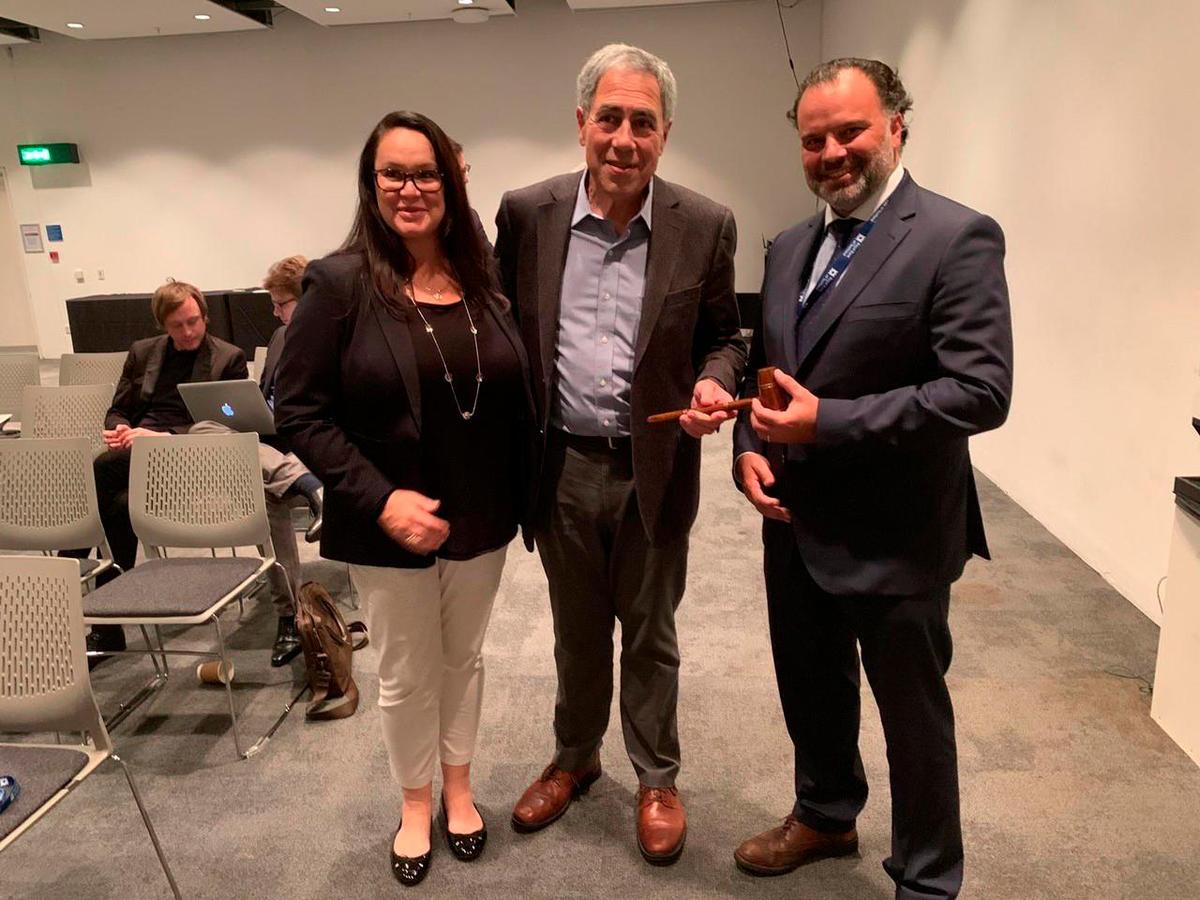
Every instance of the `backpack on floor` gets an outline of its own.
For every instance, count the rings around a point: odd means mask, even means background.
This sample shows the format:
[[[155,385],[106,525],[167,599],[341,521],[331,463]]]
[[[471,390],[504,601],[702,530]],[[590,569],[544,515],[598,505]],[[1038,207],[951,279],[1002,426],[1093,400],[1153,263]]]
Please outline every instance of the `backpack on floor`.
[[[306,720],[331,720],[350,717],[357,709],[359,694],[352,675],[352,653],[368,644],[367,628],[363,622],[355,621],[347,625],[332,597],[320,583],[311,580],[302,586],[297,597],[296,627],[303,650],[307,677],[314,696],[306,711]],[[361,640],[355,641],[355,635],[361,635]]]

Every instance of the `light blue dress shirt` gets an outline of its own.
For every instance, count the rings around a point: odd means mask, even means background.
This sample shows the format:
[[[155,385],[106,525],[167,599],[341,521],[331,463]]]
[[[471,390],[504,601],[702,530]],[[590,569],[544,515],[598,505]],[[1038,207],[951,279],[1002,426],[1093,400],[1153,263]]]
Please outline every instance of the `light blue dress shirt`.
[[[630,392],[637,335],[640,320],[650,236],[653,182],[640,210],[622,234],[618,234],[611,221],[592,212],[584,174],[581,178],[574,210],[562,285],[556,352],[557,398],[550,416],[550,425],[575,434],[612,437],[630,435]]]

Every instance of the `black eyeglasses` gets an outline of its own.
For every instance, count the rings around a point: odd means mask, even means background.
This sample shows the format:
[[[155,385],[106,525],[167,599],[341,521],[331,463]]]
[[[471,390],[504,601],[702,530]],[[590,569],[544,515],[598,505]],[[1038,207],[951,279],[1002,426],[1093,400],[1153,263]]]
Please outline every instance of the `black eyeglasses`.
[[[436,170],[422,170],[414,172],[407,172],[394,168],[386,167],[375,171],[376,183],[381,190],[393,192],[402,190],[410,180],[420,192],[430,193],[438,191],[441,187],[443,182],[443,174]]]

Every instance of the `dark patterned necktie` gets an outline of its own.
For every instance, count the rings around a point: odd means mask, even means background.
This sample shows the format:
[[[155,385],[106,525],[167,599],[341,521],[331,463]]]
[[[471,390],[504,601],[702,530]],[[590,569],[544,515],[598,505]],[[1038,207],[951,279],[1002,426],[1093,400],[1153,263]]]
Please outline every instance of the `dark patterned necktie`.
[[[826,265],[826,269],[836,260],[849,243],[857,227],[862,224],[862,220],[854,218],[839,218],[830,222],[826,229],[826,233],[834,238],[835,244],[834,250]],[[807,301],[802,306],[798,304],[794,336],[798,356],[801,350],[803,325],[804,320],[811,315],[813,306],[818,306],[823,297],[835,288],[837,284],[831,284],[822,295]]]
[[[845,249],[851,239],[856,228],[862,224],[862,220],[854,218],[842,218],[833,220],[827,227],[827,233],[833,235],[835,242],[835,247],[832,259],[836,259],[839,254]]]

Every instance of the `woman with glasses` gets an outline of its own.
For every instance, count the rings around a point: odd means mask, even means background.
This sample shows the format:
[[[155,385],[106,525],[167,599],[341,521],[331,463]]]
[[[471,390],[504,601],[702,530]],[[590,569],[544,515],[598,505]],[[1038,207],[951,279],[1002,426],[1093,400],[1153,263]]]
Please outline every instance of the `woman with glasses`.
[[[346,241],[337,252],[308,266],[303,296],[289,328],[278,381],[277,428],[326,487],[321,556],[349,562],[351,580],[368,605],[370,639],[378,648],[382,731],[393,775],[402,789],[401,821],[391,848],[392,871],[406,886],[421,882],[431,863],[431,818],[436,812],[453,856],[466,862],[480,856],[487,829],[475,804],[469,777],[481,706],[484,671],[481,650],[507,547],[526,517],[534,417],[525,355],[507,304],[489,273],[489,260],[470,213],[464,179],[447,136],[433,121],[414,112],[385,115],[368,137],[358,162],[358,210]],[[440,762],[443,792],[435,811],[431,782]]]

